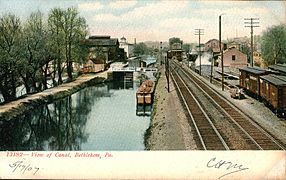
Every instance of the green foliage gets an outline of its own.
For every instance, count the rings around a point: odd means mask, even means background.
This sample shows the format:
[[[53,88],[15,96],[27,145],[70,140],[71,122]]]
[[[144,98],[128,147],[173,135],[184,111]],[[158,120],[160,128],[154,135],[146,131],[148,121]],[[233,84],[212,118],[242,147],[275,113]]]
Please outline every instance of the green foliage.
[[[286,26],[284,25],[276,25],[278,26],[273,26],[269,28],[263,33],[261,46],[262,50],[262,57],[264,60],[265,65],[268,66],[277,63],[286,63],[286,48],[285,44],[286,40]]]
[[[187,54],[191,49],[191,44],[185,43],[187,44],[183,44],[182,48]]]
[[[171,48],[172,44],[177,43],[183,43],[183,41],[179,40],[181,39],[177,37],[173,37],[169,39],[169,45]]]
[[[48,38],[47,37],[47,30],[43,23],[43,15],[40,11],[31,13],[30,17],[24,25],[23,29],[23,33],[21,41],[22,45],[21,52],[21,58],[20,63],[18,67],[18,71],[24,83],[27,93],[41,90],[41,87],[37,87],[36,84],[43,78],[41,73],[39,73],[42,67],[47,63],[46,60],[49,56],[46,42]]]
[[[55,58],[54,66],[57,70],[58,79],[58,83],[62,84],[62,79],[61,77],[64,69],[64,65],[66,65],[68,77],[71,81],[72,77],[72,66],[73,62],[82,62],[84,58],[86,51],[84,47],[80,45],[80,41],[84,39],[87,34],[87,27],[85,19],[79,16],[77,9],[73,8],[68,8],[67,10],[63,10],[58,8],[54,8],[56,9],[52,9],[49,15],[48,23],[50,36],[50,44],[55,46],[51,46],[50,49]]]
[[[85,19],[79,16],[79,12],[74,8],[69,8],[65,10],[58,8],[50,10],[47,21],[45,21],[41,12],[36,12],[32,13],[22,26],[19,18],[12,14],[7,14],[0,18],[0,89],[5,101],[10,101],[16,99],[16,89],[19,85],[24,84],[27,92],[28,93],[42,90],[47,88],[47,81],[48,77],[51,77],[55,85],[63,83],[62,76],[64,71],[66,70],[68,74],[68,78],[72,80],[73,64],[74,62],[81,63],[85,62],[87,52],[87,48],[81,45],[81,41],[87,36],[87,27]],[[58,77],[58,81],[56,82],[56,77]]]
[[[244,45],[241,45],[241,52],[247,55],[247,62],[250,63],[251,51],[251,50],[248,46]]]
[[[20,19],[14,15],[8,14],[1,17],[0,22],[0,90],[3,96],[5,101],[10,101],[16,99],[16,88],[18,83],[17,62],[19,59],[20,50],[21,48],[19,43],[22,32]]]
[[[141,42],[142,43],[139,43],[134,46],[134,50],[133,51],[135,55],[136,56],[143,55],[147,55],[151,53],[151,51],[147,46],[145,43]]]

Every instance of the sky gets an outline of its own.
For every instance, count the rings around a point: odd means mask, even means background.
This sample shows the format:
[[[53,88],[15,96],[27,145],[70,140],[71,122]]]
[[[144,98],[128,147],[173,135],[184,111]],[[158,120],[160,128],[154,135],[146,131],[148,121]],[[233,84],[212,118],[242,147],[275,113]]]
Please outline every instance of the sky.
[[[29,17],[30,13],[39,10],[47,17],[50,10],[56,7],[67,8],[73,6],[79,9],[80,15],[86,19],[90,35],[108,35],[114,38],[120,38],[124,36],[128,42],[133,43],[135,37],[137,42],[150,41],[167,41],[172,37],[178,37],[185,42],[198,42],[198,36],[195,35],[195,29],[204,29],[204,35],[201,36],[201,42],[205,42],[213,38],[218,39],[218,33],[219,15],[223,14],[222,17],[222,40],[237,37],[250,36],[250,28],[244,27],[244,18],[259,18],[259,27],[254,28],[254,34],[257,35],[261,34],[269,27],[283,23],[286,24],[286,1],[191,1],[184,1],[180,0],[172,1],[162,0],[164,1],[142,0],[138,1],[130,0],[126,1],[90,0],[0,0],[0,16],[9,13],[13,13],[20,17],[23,23]]]

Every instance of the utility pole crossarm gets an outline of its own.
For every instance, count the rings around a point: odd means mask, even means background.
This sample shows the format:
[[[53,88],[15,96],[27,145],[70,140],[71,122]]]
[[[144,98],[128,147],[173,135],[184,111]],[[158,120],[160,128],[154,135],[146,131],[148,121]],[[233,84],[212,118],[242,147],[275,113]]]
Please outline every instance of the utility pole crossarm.
[[[200,69],[199,73],[201,76],[201,47],[200,36],[205,34],[204,33],[204,31],[203,33],[204,29],[195,29],[195,35],[198,35],[199,37],[199,57]]]
[[[253,60],[254,62],[253,57],[253,50],[254,52],[253,47],[253,28],[257,27],[261,27],[257,25],[259,24],[259,18],[244,18],[245,22],[244,21],[245,27],[250,27],[251,29],[251,33],[250,31],[251,35],[251,65],[253,68]]]

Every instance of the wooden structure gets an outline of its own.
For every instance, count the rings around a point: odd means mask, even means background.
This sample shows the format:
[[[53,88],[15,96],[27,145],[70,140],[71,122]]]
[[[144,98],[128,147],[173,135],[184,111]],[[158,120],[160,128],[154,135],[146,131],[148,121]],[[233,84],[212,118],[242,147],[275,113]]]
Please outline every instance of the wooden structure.
[[[276,72],[281,75],[286,75],[286,64],[277,64],[269,66],[269,70],[270,69]]]
[[[167,58],[170,59],[181,61],[182,61],[183,52],[184,52],[182,48],[182,43],[173,43],[171,46],[170,50],[168,51],[167,52]]]
[[[87,58],[88,59],[87,63],[83,65],[82,72],[86,73],[89,72],[99,72],[105,70],[108,66],[111,63],[115,61],[120,61],[125,59],[124,54],[124,49],[119,48],[119,44],[118,39],[114,38],[112,38],[109,36],[90,36],[86,39],[82,41],[82,45],[89,48],[89,52]]]
[[[271,72],[264,69],[253,67],[247,67],[239,69],[240,73],[239,83],[240,87],[241,87],[247,90],[258,97],[260,96],[260,90],[259,92],[260,86],[260,76],[269,74]]]
[[[286,76],[277,75],[271,74],[267,75],[265,75],[260,77],[260,95],[265,104],[269,105],[270,106],[276,110],[276,112],[286,112]]]
[[[181,49],[177,49],[175,50],[169,50],[167,53],[167,58],[170,59],[175,60],[182,61],[183,50]]]
[[[147,80],[143,82],[139,88],[136,94],[137,104],[138,105],[149,105],[153,103],[154,94],[155,84],[152,80]]]

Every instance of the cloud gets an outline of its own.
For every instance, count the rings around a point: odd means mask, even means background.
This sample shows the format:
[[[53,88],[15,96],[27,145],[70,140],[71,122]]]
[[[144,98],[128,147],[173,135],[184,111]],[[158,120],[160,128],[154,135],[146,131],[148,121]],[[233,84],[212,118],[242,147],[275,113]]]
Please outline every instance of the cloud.
[[[132,7],[136,5],[137,3],[137,1],[131,0],[127,1],[119,1],[111,2],[109,5],[110,8],[113,9],[124,9]]]
[[[84,11],[99,10],[104,8],[104,6],[99,2],[90,2],[86,3],[80,3],[78,6],[78,7],[80,11]]]
[[[94,20],[100,22],[104,22],[108,23],[107,22],[111,23],[114,22],[119,21],[122,19],[118,16],[116,16],[110,13],[105,13],[103,14],[99,14],[94,16]]]
[[[154,18],[163,17],[169,15],[171,15],[178,12],[178,11],[182,11],[182,10],[187,8],[188,1],[180,1],[180,3],[173,1],[159,1],[161,2],[151,3],[150,3],[145,6],[134,8],[133,11],[130,11],[125,14],[122,15],[122,18],[127,18],[131,20],[140,20],[148,18]],[[148,20],[153,20],[151,19],[150,19]]]

